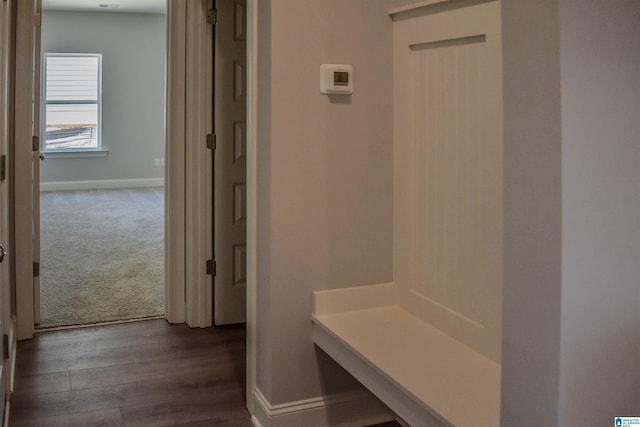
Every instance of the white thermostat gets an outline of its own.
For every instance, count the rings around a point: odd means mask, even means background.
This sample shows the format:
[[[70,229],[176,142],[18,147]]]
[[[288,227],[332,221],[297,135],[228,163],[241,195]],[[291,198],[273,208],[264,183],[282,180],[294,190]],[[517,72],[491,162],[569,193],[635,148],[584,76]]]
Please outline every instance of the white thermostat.
[[[323,94],[349,94],[353,93],[353,67],[350,65],[328,64],[322,64],[320,67],[320,92]]]

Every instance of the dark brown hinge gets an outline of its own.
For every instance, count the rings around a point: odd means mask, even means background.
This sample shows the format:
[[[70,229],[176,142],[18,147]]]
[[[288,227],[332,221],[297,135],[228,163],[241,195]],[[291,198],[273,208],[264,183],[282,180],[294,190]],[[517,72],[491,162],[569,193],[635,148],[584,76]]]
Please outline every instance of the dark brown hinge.
[[[207,148],[211,150],[216,150],[217,146],[217,141],[216,134],[210,134],[207,134],[206,143]]]
[[[213,260],[208,260],[206,264],[206,274],[209,275],[216,276],[216,262]]]
[[[8,360],[10,356],[9,351],[9,337],[7,334],[3,334],[3,339],[2,343],[3,347],[3,360]]]
[[[40,266],[39,262],[33,262],[33,276],[35,277],[39,277],[40,273]]]
[[[2,155],[0,158],[0,181],[2,181],[6,180],[6,161],[7,157],[6,155]]]
[[[39,137],[37,136],[33,136],[32,139],[32,151],[37,152],[35,151],[39,151],[40,147],[39,141]]]
[[[207,21],[209,24],[216,25],[217,23],[217,8],[212,8],[208,10],[207,15]]]

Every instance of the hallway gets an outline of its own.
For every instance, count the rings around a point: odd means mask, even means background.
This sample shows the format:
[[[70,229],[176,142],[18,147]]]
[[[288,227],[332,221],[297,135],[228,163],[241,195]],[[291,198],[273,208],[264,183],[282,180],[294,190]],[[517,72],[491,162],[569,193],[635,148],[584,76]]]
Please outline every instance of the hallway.
[[[219,425],[245,427],[251,426],[250,418],[245,406],[245,326],[237,326],[201,329],[191,329],[184,325],[169,325],[165,320],[153,320],[38,333],[33,340],[18,343],[15,391],[11,399],[10,426],[84,426],[89,425],[112,426],[204,426]]]

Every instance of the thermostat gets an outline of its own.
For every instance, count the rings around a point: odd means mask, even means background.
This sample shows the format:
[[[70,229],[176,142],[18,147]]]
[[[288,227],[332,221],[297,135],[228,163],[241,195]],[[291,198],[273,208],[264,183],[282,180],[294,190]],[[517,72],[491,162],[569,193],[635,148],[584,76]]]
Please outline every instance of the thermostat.
[[[353,67],[350,65],[328,64],[322,64],[320,67],[320,92],[323,94],[349,94],[353,93]]]

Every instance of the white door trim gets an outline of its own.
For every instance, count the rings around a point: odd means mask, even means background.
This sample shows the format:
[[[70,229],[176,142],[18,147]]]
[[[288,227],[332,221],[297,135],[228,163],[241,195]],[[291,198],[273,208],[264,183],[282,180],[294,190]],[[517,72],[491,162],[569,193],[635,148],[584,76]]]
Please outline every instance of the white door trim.
[[[35,43],[34,21],[36,12],[35,1],[16,1],[17,13],[16,31],[15,116],[14,161],[15,180],[14,179],[15,255],[16,299],[17,311],[17,336],[18,340],[32,338],[34,330],[34,290],[32,226],[33,195],[32,180],[32,138],[34,134],[33,111],[33,102],[35,91],[32,75],[35,64],[35,58],[33,54]]]
[[[213,132],[213,26],[207,22],[207,13],[210,0],[187,1],[186,8],[186,62],[185,141],[186,171],[185,175],[186,215],[185,228],[186,286],[186,323],[192,327],[207,327],[212,325],[212,275],[207,275],[206,262],[213,257],[213,203],[212,152],[207,147],[207,134]]]
[[[186,306],[185,295],[185,235],[185,115],[186,61],[186,0],[167,1],[167,55],[166,140],[166,144],[165,211],[165,315],[170,323],[181,323],[185,321]]]
[[[258,0],[247,0],[247,122],[246,128],[247,134],[247,264],[247,287],[246,362],[246,396],[247,408],[252,415],[254,411],[254,391],[256,387],[256,354],[257,338],[256,331],[257,323],[256,319],[257,307],[257,180],[257,79],[256,67],[258,63],[257,58],[257,40]]]
[[[173,0],[167,3],[167,60],[166,187],[166,221],[165,266],[166,293],[165,316],[170,323],[186,322],[193,327],[206,327],[211,325],[212,302],[211,293],[211,276],[206,275],[205,263],[212,253],[211,155],[206,148],[206,134],[211,131],[212,31],[206,20],[208,0],[193,1]],[[18,4],[16,67],[16,92],[22,95],[16,98],[15,195],[17,329],[19,340],[32,338],[34,333],[33,255],[31,215],[33,207],[33,193],[31,187],[31,140],[33,133],[32,114],[34,89],[28,72],[34,67],[34,57],[29,54],[35,43],[33,31],[34,4],[29,0]]]

